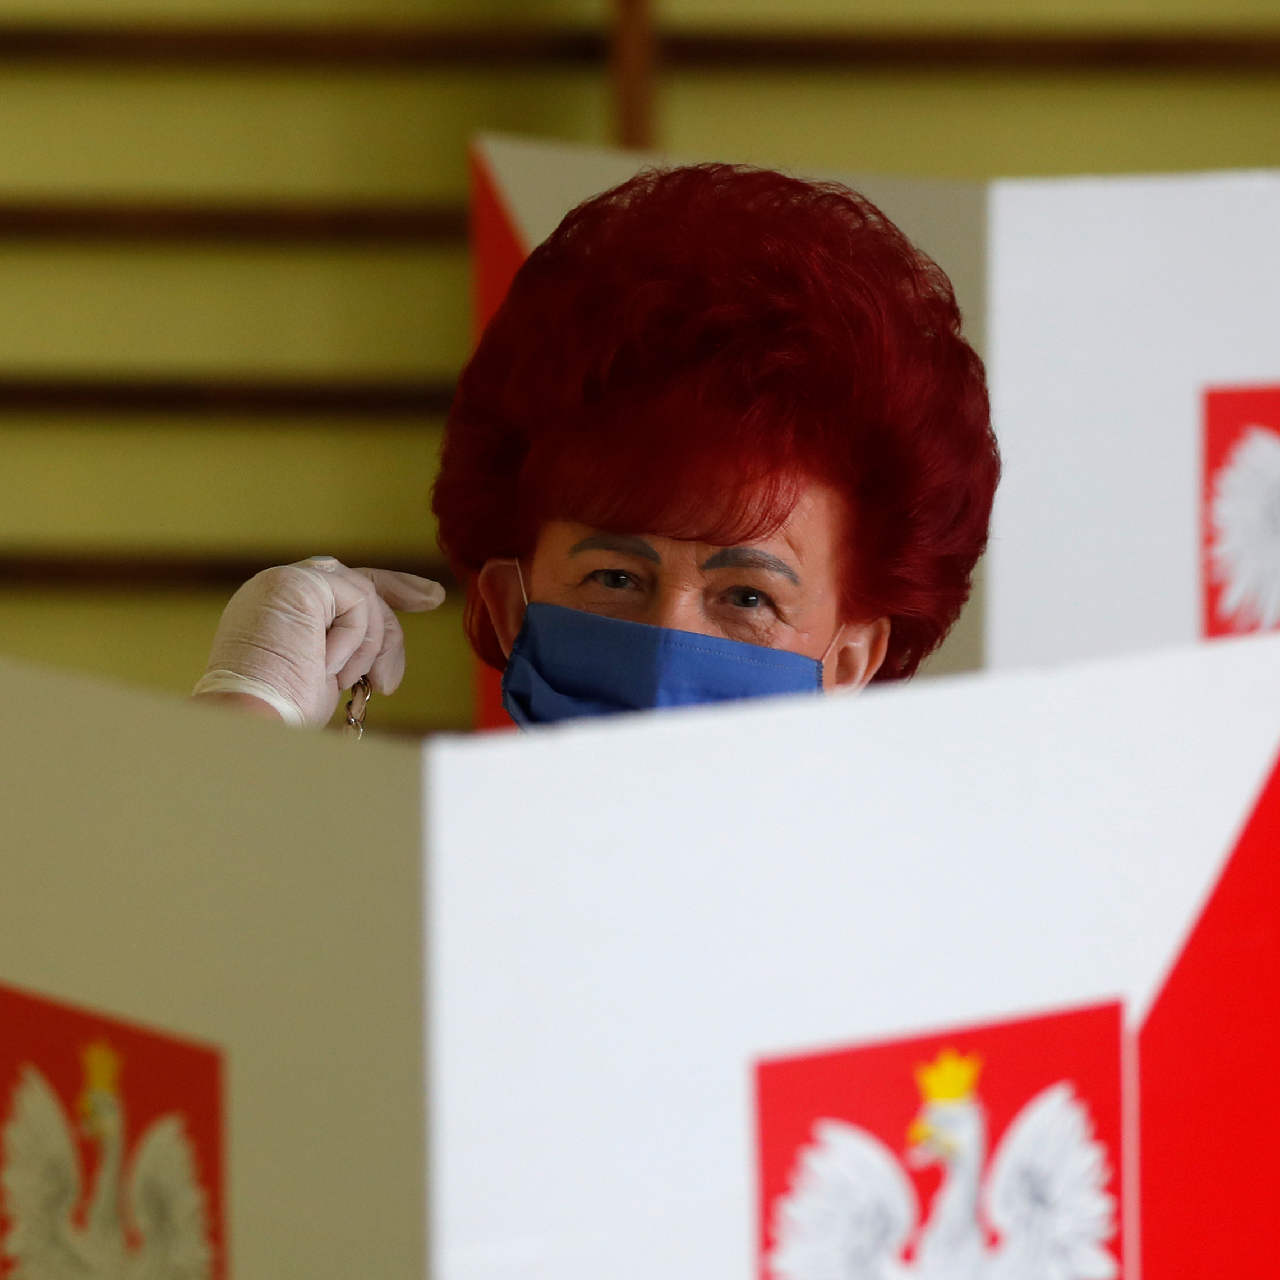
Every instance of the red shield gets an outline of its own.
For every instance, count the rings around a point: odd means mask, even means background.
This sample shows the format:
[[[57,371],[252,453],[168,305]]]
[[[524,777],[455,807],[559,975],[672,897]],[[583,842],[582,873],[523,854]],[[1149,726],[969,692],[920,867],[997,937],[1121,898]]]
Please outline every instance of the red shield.
[[[1201,543],[1203,631],[1206,637],[1276,629],[1280,624],[1280,387],[1209,390],[1205,396],[1201,514]]]
[[[216,1049],[0,986],[0,1275],[181,1274],[195,1280],[220,1280],[225,1274],[222,1189],[221,1059]]]
[[[1114,1004],[764,1062],[757,1067],[761,1210],[761,1275],[768,1280],[819,1280],[820,1276],[896,1274],[897,1264],[923,1275],[1022,1274],[1017,1259],[1058,1249],[1064,1276],[1118,1277],[1121,1257],[1121,1008]]]

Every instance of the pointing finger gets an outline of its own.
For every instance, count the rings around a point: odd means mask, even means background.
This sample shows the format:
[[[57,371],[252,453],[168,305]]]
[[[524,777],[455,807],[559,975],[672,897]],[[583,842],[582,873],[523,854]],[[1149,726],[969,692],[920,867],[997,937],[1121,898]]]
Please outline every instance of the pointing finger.
[[[444,588],[438,583],[424,577],[400,571],[371,568],[361,568],[354,571],[371,580],[379,595],[394,609],[409,612],[429,611],[439,606],[445,598]]]

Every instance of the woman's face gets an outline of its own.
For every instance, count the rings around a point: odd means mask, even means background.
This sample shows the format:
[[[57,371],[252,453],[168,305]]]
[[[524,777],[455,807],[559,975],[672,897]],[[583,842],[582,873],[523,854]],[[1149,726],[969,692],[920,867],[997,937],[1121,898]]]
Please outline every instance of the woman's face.
[[[521,564],[528,598],[619,619],[734,640],[824,659],[824,682],[828,687],[865,684],[881,663],[889,631],[887,619],[841,625],[839,617],[842,502],[829,487],[810,482],[789,519],[772,536],[730,548],[642,533],[618,535],[570,521],[550,521],[542,527],[531,562]],[[523,616],[523,600],[512,562],[490,561],[481,575],[481,589],[504,649],[509,652]]]

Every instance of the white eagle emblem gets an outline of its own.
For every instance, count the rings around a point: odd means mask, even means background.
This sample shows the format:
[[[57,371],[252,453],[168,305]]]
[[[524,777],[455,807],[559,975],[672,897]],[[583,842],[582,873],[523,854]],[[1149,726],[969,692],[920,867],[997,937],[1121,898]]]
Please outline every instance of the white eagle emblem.
[[[774,1247],[768,1261],[773,1280],[1112,1280],[1119,1270],[1106,1244],[1115,1234],[1113,1198],[1105,1189],[1110,1177],[1105,1150],[1095,1138],[1087,1110],[1067,1081],[1046,1088],[1025,1105],[1008,1127],[986,1171],[986,1124],[984,1108],[973,1092],[981,1062],[945,1049],[936,1061],[917,1070],[923,1106],[908,1132],[908,1159],[917,1166],[941,1164],[943,1177],[922,1228],[914,1185],[892,1150],[862,1127],[829,1118],[815,1122],[812,1143],[802,1149],[789,1191],[775,1204]],[[916,1243],[910,1263],[902,1257],[913,1235]]]
[[[98,1147],[93,1187],[82,1207],[82,1172],[72,1123],[46,1077],[32,1065],[25,1066],[13,1094],[11,1115],[3,1129],[2,1199],[9,1223],[2,1250],[12,1264],[12,1280],[207,1280],[213,1268],[205,1196],[198,1179],[194,1151],[180,1116],[170,1113],[153,1122],[136,1142],[126,1175],[123,1106],[118,1087],[119,1059],[107,1045],[98,1042],[85,1050],[86,1087],[78,1102],[83,1131]]]
[[[1280,624],[1280,434],[1260,426],[1252,426],[1236,444],[1214,480],[1211,509],[1213,574],[1223,586],[1218,612],[1236,631],[1269,630]]]

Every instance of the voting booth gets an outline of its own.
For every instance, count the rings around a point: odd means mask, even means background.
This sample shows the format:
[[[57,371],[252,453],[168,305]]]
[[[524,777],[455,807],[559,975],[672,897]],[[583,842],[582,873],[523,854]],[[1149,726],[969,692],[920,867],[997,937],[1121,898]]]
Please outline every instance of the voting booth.
[[[1272,1206],[1277,1119],[1272,1076],[1280,1049],[1280,782],[1271,776],[1280,738],[1280,638],[1255,638],[1035,673],[961,678],[847,697],[795,698],[417,745],[311,734],[41,671],[4,667],[8,687],[40,690],[12,706],[3,745],[4,891],[0,896],[0,1105],[7,1264],[59,1248],[149,1258],[158,1275],[669,1280],[918,1275],[1263,1275],[1280,1231]]]
[[[369,740],[354,751],[328,734],[285,733],[275,725],[45,670],[0,663],[16,711],[0,762],[0,1275],[114,1277],[122,1256],[155,1277],[421,1277],[425,1272],[422,950],[422,762],[417,747]]]
[[[988,563],[987,655],[991,666],[1005,668],[1133,651],[1211,636],[1275,629],[1280,615],[1280,241],[1280,172],[1002,182],[992,186],[989,240],[989,354],[994,413],[1006,474],[997,498]]]

